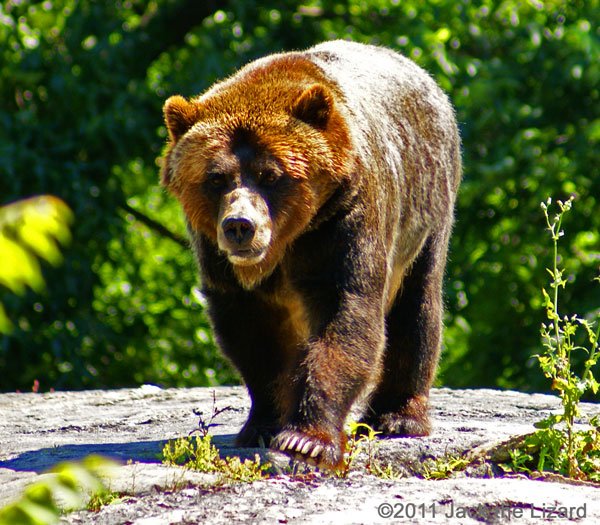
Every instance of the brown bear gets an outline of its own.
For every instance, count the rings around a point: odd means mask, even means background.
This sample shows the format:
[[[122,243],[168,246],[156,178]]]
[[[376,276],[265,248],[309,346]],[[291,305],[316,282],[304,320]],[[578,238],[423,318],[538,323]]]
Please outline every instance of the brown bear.
[[[372,393],[362,420],[387,436],[416,436],[429,434],[428,398],[437,365],[442,329],[442,282],[457,190],[461,176],[460,140],[453,110],[446,96],[428,74],[407,58],[385,48],[343,41],[326,42],[304,51],[276,54],[254,61],[196,98],[170,97],[163,108],[169,139],[161,174],[162,183],[181,203],[199,265],[203,292],[208,302],[208,312],[219,347],[241,372],[252,401],[251,414],[237,437],[238,446],[255,446],[262,442],[312,464],[335,469],[341,465],[345,446],[344,422],[353,403],[366,391]]]

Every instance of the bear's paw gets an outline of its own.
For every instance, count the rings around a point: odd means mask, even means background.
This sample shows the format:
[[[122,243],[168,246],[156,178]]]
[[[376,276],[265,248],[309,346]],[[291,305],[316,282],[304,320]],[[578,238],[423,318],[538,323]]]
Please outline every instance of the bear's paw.
[[[341,435],[337,440],[328,433],[290,429],[286,429],[281,432],[275,437],[271,443],[271,448],[285,453],[294,459],[299,460],[321,469],[336,470],[340,469],[343,464],[343,440]]]

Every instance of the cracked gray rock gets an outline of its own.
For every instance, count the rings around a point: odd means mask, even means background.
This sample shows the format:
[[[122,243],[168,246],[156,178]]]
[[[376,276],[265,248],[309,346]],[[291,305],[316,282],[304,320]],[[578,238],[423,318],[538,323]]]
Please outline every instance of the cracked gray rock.
[[[101,508],[98,512],[84,510],[65,514],[60,523],[71,524],[95,523],[148,525],[204,523],[224,524],[235,523],[452,523],[538,523],[545,520],[580,523],[600,523],[600,493],[597,487],[584,484],[574,485],[512,477],[486,477],[490,470],[474,468],[451,479],[436,481],[415,476],[428,458],[439,458],[497,444],[513,436],[534,431],[533,423],[562,409],[555,396],[483,389],[472,390],[433,389],[431,399],[434,430],[429,437],[382,439],[375,442],[372,450],[380,466],[389,465],[400,477],[384,479],[371,475],[363,468],[368,453],[362,451],[346,479],[317,472],[294,475],[277,473],[264,480],[251,483],[225,483],[215,474],[205,474],[160,464],[158,456],[165,441],[186,435],[198,428],[199,412],[207,423],[215,407],[226,410],[215,419],[211,432],[222,457],[233,456],[252,458],[256,452],[280,470],[290,462],[286,456],[264,449],[234,449],[233,438],[247,417],[250,402],[243,387],[164,389],[148,385],[140,388],[105,391],[0,394],[0,463],[0,507],[17,498],[27,484],[46,476],[45,471],[61,461],[81,459],[90,454],[99,454],[121,462],[107,482],[111,491],[127,494],[119,501]],[[589,414],[600,413],[599,405],[585,402],[582,409]]]

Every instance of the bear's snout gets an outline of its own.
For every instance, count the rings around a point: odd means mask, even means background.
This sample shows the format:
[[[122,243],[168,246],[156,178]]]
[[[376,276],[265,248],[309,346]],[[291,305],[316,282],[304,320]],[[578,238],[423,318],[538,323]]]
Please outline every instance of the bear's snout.
[[[222,227],[225,237],[228,243],[233,246],[237,245],[239,250],[243,250],[248,249],[256,231],[256,224],[252,219],[242,216],[237,216],[235,217],[229,217],[223,220]]]
[[[266,255],[271,238],[271,231],[272,225],[266,202],[256,193],[251,191],[247,188],[241,187],[224,196],[219,214],[218,239],[219,248],[226,253],[229,261],[235,265],[246,266],[255,264],[263,260]]]

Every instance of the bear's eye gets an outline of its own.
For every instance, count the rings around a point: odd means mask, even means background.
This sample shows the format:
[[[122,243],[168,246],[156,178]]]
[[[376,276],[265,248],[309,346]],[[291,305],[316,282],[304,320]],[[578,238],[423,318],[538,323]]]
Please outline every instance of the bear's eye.
[[[210,187],[217,189],[222,188],[225,184],[225,176],[221,173],[215,172],[211,172],[206,175],[206,179]]]
[[[279,178],[279,176],[275,171],[271,170],[263,170],[261,173],[260,177],[261,181],[261,184],[268,186],[270,186],[276,183]]]

